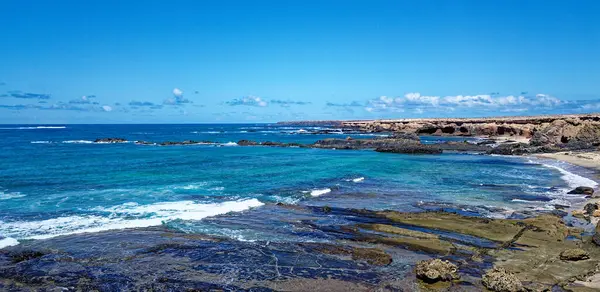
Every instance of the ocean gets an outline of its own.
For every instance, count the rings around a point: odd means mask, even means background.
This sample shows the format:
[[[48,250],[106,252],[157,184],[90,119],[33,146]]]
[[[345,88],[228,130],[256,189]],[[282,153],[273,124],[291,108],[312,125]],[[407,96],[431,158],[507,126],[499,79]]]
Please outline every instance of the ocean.
[[[439,155],[412,155],[383,153],[367,150],[340,150],[254,146],[237,146],[236,141],[243,140],[311,143],[323,138],[369,138],[386,133],[367,134],[345,133],[341,129],[327,134],[309,134],[323,128],[283,126],[274,124],[198,124],[170,125],[0,125],[0,248],[35,239],[45,239],[63,235],[155,226],[163,226],[184,232],[223,236],[243,241],[302,242],[329,241],[327,237],[299,231],[290,222],[303,219],[299,215],[270,207],[277,203],[295,205],[401,211],[446,210],[494,218],[511,218],[534,212],[543,212],[581,204],[586,200],[580,195],[567,195],[568,190],[581,185],[596,186],[590,171],[560,162],[527,157],[511,157],[461,153],[446,153]],[[200,145],[163,146],[134,144],[139,140],[155,142],[193,140],[213,142]],[[108,137],[123,138],[130,142],[116,144],[94,143],[95,139]],[[462,140],[466,138],[421,137],[424,144],[448,140]],[[343,218],[327,217],[328,224],[343,224]]]

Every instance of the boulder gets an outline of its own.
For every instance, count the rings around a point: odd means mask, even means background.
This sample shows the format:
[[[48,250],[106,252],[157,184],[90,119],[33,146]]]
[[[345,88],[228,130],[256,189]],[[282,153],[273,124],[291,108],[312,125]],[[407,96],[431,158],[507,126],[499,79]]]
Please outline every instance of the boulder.
[[[600,205],[599,207],[598,203],[589,203],[584,206],[584,213],[587,215],[593,215],[594,212],[600,209]]]
[[[594,190],[592,187],[580,186],[568,192],[568,194],[577,194],[592,195],[594,194]]]
[[[431,259],[429,260],[421,261],[417,263],[415,271],[418,278],[428,283],[432,283],[440,281],[449,281],[458,279],[461,277],[458,273],[458,267],[454,264],[447,261],[443,261],[439,259]]]
[[[589,259],[589,253],[586,251],[580,248],[576,248],[574,249],[569,249],[564,251],[560,253],[560,259],[566,261],[576,261]]]
[[[503,268],[494,268],[486,272],[482,279],[482,284],[488,289],[492,291],[501,292],[514,292],[523,291],[523,286],[520,280],[512,273],[508,271]]]

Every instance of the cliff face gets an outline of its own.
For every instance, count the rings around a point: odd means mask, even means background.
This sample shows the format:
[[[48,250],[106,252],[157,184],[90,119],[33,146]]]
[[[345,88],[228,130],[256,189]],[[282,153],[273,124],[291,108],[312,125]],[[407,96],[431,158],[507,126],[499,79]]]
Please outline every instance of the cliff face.
[[[518,117],[482,118],[438,119],[411,119],[389,120],[357,121],[350,121],[342,122],[342,126],[356,128],[368,132],[400,132],[424,135],[471,136],[502,136],[530,138],[532,144],[542,145],[567,143],[578,141],[589,143],[600,143],[600,114],[586,114],[584,115],[567,115],[545,116]]]

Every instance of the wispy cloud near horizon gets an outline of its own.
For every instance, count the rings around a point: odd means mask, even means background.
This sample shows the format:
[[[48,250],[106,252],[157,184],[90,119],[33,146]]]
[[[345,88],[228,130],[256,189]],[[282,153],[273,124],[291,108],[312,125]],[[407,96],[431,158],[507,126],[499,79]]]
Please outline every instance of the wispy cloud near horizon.
[[[245,97],[234,99],[230,101],[227,101],[226,104],[232,106],[246,106],[263,107],[267,107],[268,105],[269,104],[260,97],[254,96],[245,96]]]

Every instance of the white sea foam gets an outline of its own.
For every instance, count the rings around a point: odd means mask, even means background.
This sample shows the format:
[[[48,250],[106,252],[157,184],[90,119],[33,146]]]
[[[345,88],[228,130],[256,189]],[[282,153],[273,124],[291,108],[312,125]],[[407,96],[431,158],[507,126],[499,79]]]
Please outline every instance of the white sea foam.
[[[53,142],[49,141],[32,141],[29,143],[34,144],[49,144]]]
[[[514,202],[527,203],[544,203],[541,201],[531,200],[517,199],[513,199],[510,201]]]
[[[327,188],[323,189],[318,189],[310,191],[310,195],[314,197],[317,197],[328,193],[332,191],[331,190],[330,188]]]
[[[235,142],[229,142],[221,144],[223,146],[237,146],[239,145]]]
[[[250,200],[230,201],[221,203],[201,204],[190,201],[164,202],[146,205],[140,205],[136,203],[128,203],[107,208],[94,208],[93,211],[107,213],[108,216],[90,215],[81,215],[55,218],[37,221],[1,222],[0,227],[0,233],[19,239],[43,239],[63,235],[96,232],[119,229],[144,227],[160,225],[164,222],[177,219],[186,220],[198,220],[208,217],[233,212],[240,212],[250,208],[262,206],[261,202],[256,199],[248,199]]]
[[[178,187],[176,187],[176,189],[193,190],[195,190],[200,189],[206,186],[208,184],[205,182],[201,182],[199,183],[189,184],[184,186]]]
[[[4,128],[0,128],[0,129],[7,130],[26,130],[45,129],[64,129],[67,127],[63,126],[27,126],[25,127],[16,127]]]
[[[17,198],[25,197],[25,195],[19,192],[12,192],[6,193],[2,191],[0,191],[0,200],[6,200],[10,199]]]
[[[356,183],[364,181],[365,178],[363,177],[360,177],[352,179],[352,181]]]
[[[12,246],[18,245],[19,243],[16,239],[8,237],[0,239],[0,249],[7,247]]]
[[[541,164],[546,167],[555,169],[559,171],[562,175],[561,177],[571,188],[575,188],[579,186],[583,186],[594,187],[599,186],[597,185],[599,184],[592,180],[573,173],[566,170],[565,169],[555,165],[547,164]]]
[[[69,140],[65,141],[62,141],[62,143],[69,144],[91,144],[95,143],[93,141],[85,140]]]

